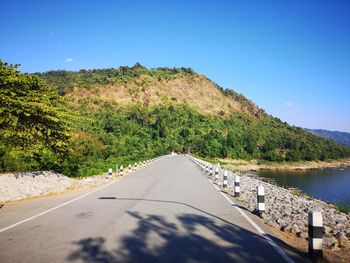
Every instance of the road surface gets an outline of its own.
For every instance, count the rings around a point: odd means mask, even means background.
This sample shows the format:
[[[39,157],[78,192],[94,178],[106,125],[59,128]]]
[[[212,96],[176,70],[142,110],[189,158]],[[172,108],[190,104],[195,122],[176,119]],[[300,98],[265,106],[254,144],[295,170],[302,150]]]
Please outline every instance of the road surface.
[[[0,209],[0,263],[15,262],[287,262],[304,260],[292,248],[277,239],[273,238],[280,245],[276,250],[229,201],[210,182],[194,163],[184,156],[168,156],[127,176],[116,182],[90,193],[72,193],[60,196],[47,197],[9,204]],[[263,229],[267,231],[257,218],[245,212],[251,218]]]

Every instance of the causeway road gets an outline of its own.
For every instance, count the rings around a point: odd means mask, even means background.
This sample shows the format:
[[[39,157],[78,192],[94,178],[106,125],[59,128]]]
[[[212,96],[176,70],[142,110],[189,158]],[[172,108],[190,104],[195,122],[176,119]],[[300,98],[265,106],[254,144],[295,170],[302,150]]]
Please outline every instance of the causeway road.
[[[275,237],[271,236],[266,228],[257,217],[242,209],[237,208],[236,200],[216,187],[188,157],[178,155],[176,156],[166,156],[122,178],[118,181],[94,190],[40,198],[6,204],[0,211],[0,263],[12,262],[164,262],[304,262],[304,258],[294,249]]]

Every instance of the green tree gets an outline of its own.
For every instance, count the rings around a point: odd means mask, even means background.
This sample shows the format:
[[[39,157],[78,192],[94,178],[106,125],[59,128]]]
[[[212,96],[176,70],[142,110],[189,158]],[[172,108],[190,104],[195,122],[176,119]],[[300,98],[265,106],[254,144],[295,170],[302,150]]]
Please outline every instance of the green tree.
[[[64,108],[65,103],[54,88],[50,87],[37,77],[23,74],[15,69],[20,65],[9,65],[1,61],[0,62],[0,140],[5,150],[1,158],[1,170],[5,170],[9,167],[15,170],[28,169],[53,169],[58,167],[60,163],[69,152],[69,147],[68,142],[70,137],[69,128],[67,121],[68,115]]]

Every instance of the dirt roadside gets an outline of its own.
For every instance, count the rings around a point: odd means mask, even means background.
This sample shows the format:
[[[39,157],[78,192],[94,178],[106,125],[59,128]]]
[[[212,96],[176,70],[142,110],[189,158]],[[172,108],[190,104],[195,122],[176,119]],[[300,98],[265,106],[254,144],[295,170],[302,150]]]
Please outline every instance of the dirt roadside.
[[[313,169],[336,168],[341,168],[350,167],[350,158],[344,158],[344,159],[324,161],[316,161],[294,162],[289,162],[275,163],[263,162],[256,160],[251,160],[229,159],[215,159],[215,162],[218,162],[224,167],[231,170],[246,171],[272,170],[308,170]]]

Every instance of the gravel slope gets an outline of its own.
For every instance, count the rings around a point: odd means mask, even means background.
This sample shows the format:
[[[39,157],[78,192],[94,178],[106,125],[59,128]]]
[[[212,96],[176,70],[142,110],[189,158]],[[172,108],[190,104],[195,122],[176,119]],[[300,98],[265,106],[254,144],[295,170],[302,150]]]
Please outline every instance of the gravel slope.
[[[39,171],[37,172],[9,173],[5,174],[0,174],[0,203],[24,199],[30,197],[34,197],[63,192],[70,189],[81,187],[93,187],[104,184],[118,177],[109,178],[105,175],[100,175],[87,178],[80,178],[78,179],[70,178],[61,174],[50,171]]]

